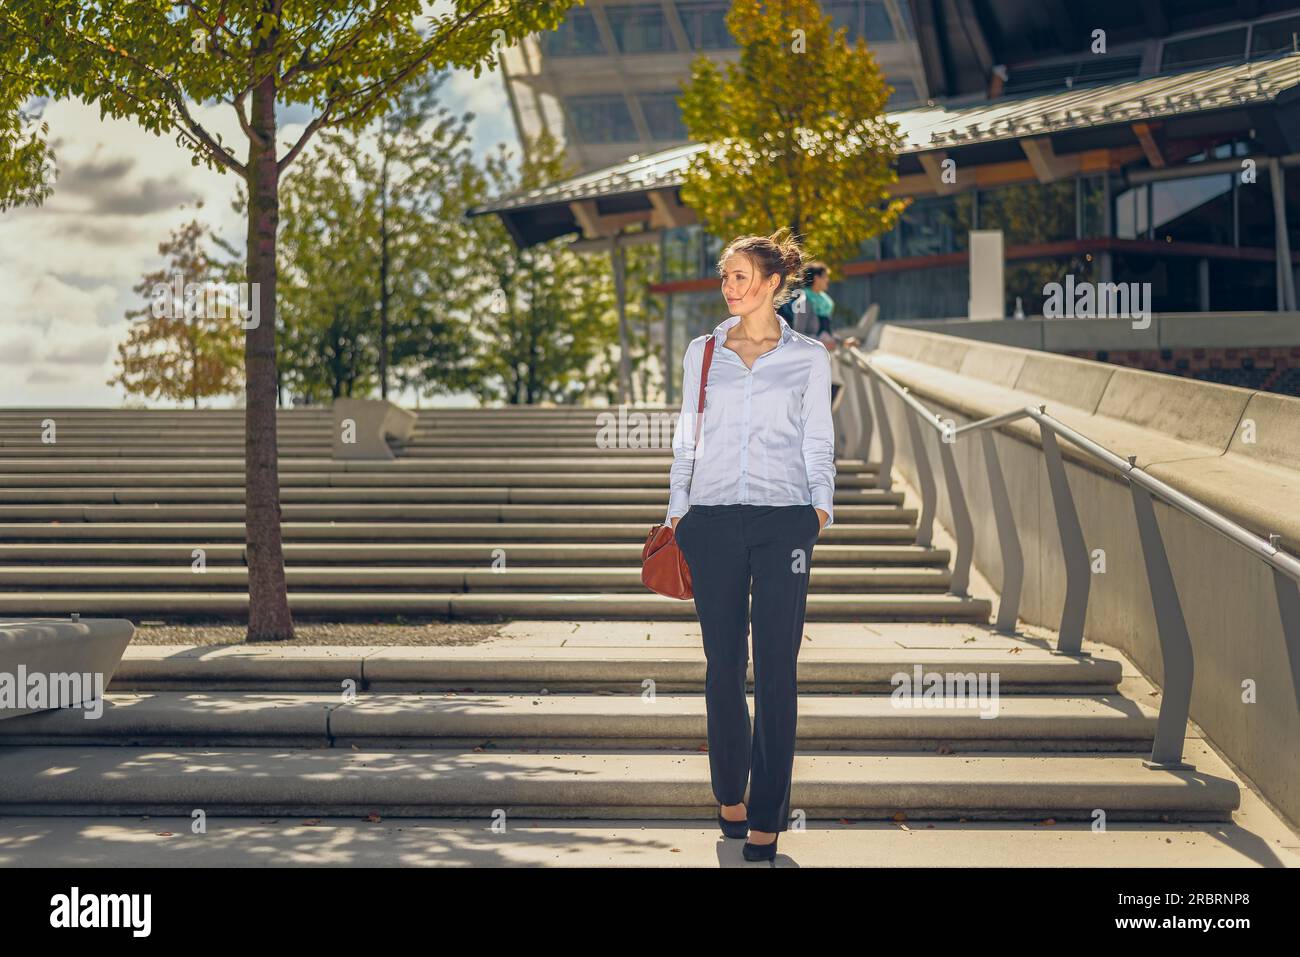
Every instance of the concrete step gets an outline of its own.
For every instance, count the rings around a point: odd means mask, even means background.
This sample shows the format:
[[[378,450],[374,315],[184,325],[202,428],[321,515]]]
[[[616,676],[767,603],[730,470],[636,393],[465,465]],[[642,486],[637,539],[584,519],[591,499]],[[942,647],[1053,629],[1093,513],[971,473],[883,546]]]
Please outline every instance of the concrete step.
[[[280,489],[281,503],[299,504],[474,503],[558,504],[656,506],[666,513],[668,498],[666,488],[516,488],[509,486],[461,486],[455,487],[289,487]],[[169,504],[173,503],[242,504],[246,496],[243,487],[109,487],[7,488],[0,485],[0,504],[11,505]],[[837,490],[834,500],[835,509],[863,505],[902,505],[903,493],[870,488]]]
[[[186,816],[113,817],[101,815],[33,819],[13,816],[0,819],[0,868],[166,868],[294,867],[321,862],[355,868],[474,867],[559,868],[771,868],[774,864],[744,862],[741,841],[724,839],[710,818],[672,821],[638,819],[561,821],[508,817],[504,834],[493,829],[499,818],[442,819],[320,816],[307,821],[295,816],[262,819],[207,816],[207,832],[202,841],[186,840],[193,818]],[[1300,867],[1300,853],[1283,825],[1201,823],[1110,823],[1105,831],[1095,831],[1089,822],[1059,822],[1046,826],[1040,818],[1032,821],[940,821],[913,828],[901,822],[816,821],[781,834],[775,867],[868,867],[888,881],[894,869],[965,868],[974,880],[989,868],[1120,868],[1229,868]]]
[[[344,619],[355,616],[390,618],[395,615],[462,618],[625,619],[689,620],[697,617],[693,601],[667,598],[647,591],[640,594],[453,593],[363,592],[295,592],[289,594],[289,604],[295,615]],[[106,591],[21,592],[0,590],[0,614],[13,617],[82,614],[190,619],[208,617],[246,621],[248,598],[244,593],[193,591],[140,592]],[[811,593],[806,602],[806,621],[987,621],[991,611],[990,601],[939,594],[853,593]]]
[[[529,473],[452,471],[444,472],[295,472],[287,469],[280,477],[281,493],[289,490],[322,491],[335,489],[365,491],[394,489],[399,491],[434,489],[452,492],[469,489],[549,492],[563,494],[652,496],[656,502],[667,490],[667,469],[651,473],[590,470],[580,473],[535,472]],[[51,470],[0,474],[0,501],[19,501],[9,496],[46,493],[61,494],[63,489],[82,488],[112,492],[154,488],[185,492],[196,489],[237,490],[242,497],[244,478],[242,471],[201,473],[180,471],[148,473],[118,472],[58,472]],[[895,502],[897,493],[879,491],[880,498],[872,498],[877,492],[874,473],[863,472],[837,476],[837,495],[864,496],[867,500]]]
[[[487,817],[502,809],[513,818],[585,819],[589,818],[711,819],[716,812],[707,755],[688,751],[615,750],[595,753],[485,749],[410,750],[245,748],[235,749],[172,749],[161,747],[0,747],[0,814],[54,816],[77,814],[188,814],[200,807],[209,815],[341,815],[399,817]],[[1137,753],[1098,755],[997,753],[938,755],[826,752],[795,755],[790,806],[812,819],[893,819],[902,812],[908,820],[1092,820],[1098,807],[1113,821],[1230,820],[1242,797],[1233,779],[1199,771],[1152,770]]]
[[[535,568],[508,566],[496,572],[485,562],[469,567],[386,566],[382,567],[292,566],[285,568],[289,587],[299,592],[309,590],[486,592],[546,590],[557,593],[582,592],[645,593],[640,567],[589,567]],[[197,574],[189,561],[177,567],[49,565],[38,566],[0,565],[0,588],[11,592],[53,589],[99,590],[114,589],[150,591],[164,589],[193,590],[199,583],[211,590],[247,589],[248,569],[240,567],[209,567]],[[809,586],[812,592],[927,592],[947,590],[952,575],[946,568],[812,567]]]
[[[423,441],[408,442],[402,446],[405,460],[428,458],[451,460],[499,457],[545,459],[574,459],[601,460],[625,458],[634,461],[656,460],[671,462],[673,455],[671,446],[660,449],[599,447],[594,442],[531,448],[517,452],[511,450],[504,453],[501,445],[488,444],[479,432],[477,444],[453,443],[439,444]],[[101,457],[108,459],[147,456],[160,459],[205,457],[241,459],[242,442],[223,445],[194,441],[192,435],[187,443],[163,443],[152,446],[123,447],[119,445],[106,445],[102,447],[72,446],[61,443],[0,447],[0,459],[40,457],[44,458]],[[291,445],[280,449],[280,456],[287,458],[319,458],[325,452],[313,445],[301,448]]]
[[[650,678],[659,693],[700,693],[704,687],[706,664],[697,633],[674,643],[662,623],[643,622],[640,646],[624,642],[636,623],[613,626],[595,622],[585,625],[587,638],[569,632],[562,642],[541,645],[520,643],[522,636],[498,644],[469,646],[292,646],[234,644],[217,646],[131,645],[113,676],[109,691],[338,691],[349,681],[361,692],[521,692],[641,694]],[[899,685],[894,677],[902,673],[917,682],[916,672],[945,674],[998,673],[1000,695],[1035,694],[1116,695],[1122,675],[1121,661],[1111,658],[1057,655],[1035,647],[1009,656],[1006,647],[996,647],[974,626],[949,626],[948,641],[959,641],[966,632],[982,638],[978,647],[905,647],[917,639],[903,631],[911,625],[889,626],[897,642],[838,644],[815,623],[798,656],[799,685],[802,692],[855,694],[892,692]],[[541,631],[536,624],[516,623],[526,634]]]
[[[390,460],[336,460],[326,457],[286,457],[280,464],[282,484],[293,473],[311,473],[315,476],[353,474],[401,476],[404,480],[424,476],[451,476],[453,484],[464,485],[473,474],[491,474],[499,477],[495,484],[507,484],[524,475],[543,473],[551,476],[614,475],[633,473],[657,483],[665,483],[673,460],[670,454],[609,457],[594,464],[589,457],[545,458],[534,459],[515,457],[497,447],[488,454],[469,459],[432,456],[424,458],[409,457]],[[40,475],[65,473],[90,474],[134,473],[141,475],[188,473],[202,476],[205,482],[220,474],[244,475],[243,457],[217,457],[207,456],[170,458],[41,456],[5,458],[0,464],[0,474]],[[876,474],[879,464],[837,459],[837,486],[841,477]]]
[[[423,543],[419,544],[333,543],[314,544],[290,542],[283,546],[288,567],[304,564],[387,565],[480,565],[493,558],[493,548],[507,548],[511,567],[563,567],[579,565],[640,566],[643,542],[583,542],[516,543],[486,547],[476,543]],[[193,542],[180,544],[102,543],[86,542],[0,543],[0,562],[7,564],[48,564],[72,566],[157,564],[190,567],[194,560],[193,547],[203,547],[208,567],[245,564],[245,549],[242,543]],[[822,539],[816,544],[816,566],[947,566],[951,557],[948,550],[904,544],[835,544]]]
[[[662,513],[657,520],[633,523],[493,522],[473,523],[452,521],[416,523],[403,522],[369,523],[284,521],[281,535],[285,541],[383,542],[478,542],[506,548],[509,543],[534,541],[563,542],[634,542],[642,547],[651,528],[662,520]],[[219,523],[180,520],[172,522],[141,522],[0,523],[0,542],[100,541],[105,542],[243,542],[246,528],[242,522]],[[911,544],[916,539],[916,530],[911,524],[836,524],[823,529],[817,543],[854,544]]]
[[[103,746],[380,748],[534,748],[600,750],[636,748],[700,749],[707,746],[706,706],[703,694],[656,694],[651,702],[639,694],[361,694],[345,705],[339,693],[155,692],[105,693],[102,714],[90,720],[82,709],[62,709],[0,720],[0,746],[90,745]],[[1121,696],[1002,696],[988,687],[967,707],[923,707],[923,701],[882,695],[799,695],[798,750],[983,751],[1150,751],[1158,712]]]
[[[639,523],[649,525],[661,523],[669,505],[666,491],[661,505],[509,503],[418,504],[414,503],[282,504],[281,513],[285,522],[457,522],[523,522],[581,523],[585,526],[614,523]],[[86,523],[171,522],[244,522],[245,508],[243,504],[168,504],[145,505],[125,504],[85,505],[0,505],[0,523],[82,522]],[[871,524],[913,523],[918,510],[894,505],[849,505],[835,509],[835,527]]]
[[[529,430],[519,433],[503,433],[491,430],[474,429],[456,433],[416,434],[405,440],[390,439],[388,444],[401,449],[452,450],[466,447],[509,447],[521,456],[543,451],[570,450],[575,454],[585,454],[590,450],[672,454],[671,433],[657,443],[602,447],[596,428],[570,430],[562,434]],[[77,448],[87,455],[118,449],[124,454],[168,453],[177,448],[192,447],[196,444],[192,430],[179,429],[173,434],[144,434],[134,431],[74,433],[59,430],[53,443],[34,433],[0,438],[0,449],[24,450],[35,456],[50,448]],[[332,435],[330,430],[318,430],[310,433],[277,433],[277,447],[282,451],[312,449],[323,456],[332,454]],[[224,450],[226,455],[241,455],[246,445],[242,434],[203,431],[202,447]],[[484,443],[487,438],[494,440],[491,446]]]

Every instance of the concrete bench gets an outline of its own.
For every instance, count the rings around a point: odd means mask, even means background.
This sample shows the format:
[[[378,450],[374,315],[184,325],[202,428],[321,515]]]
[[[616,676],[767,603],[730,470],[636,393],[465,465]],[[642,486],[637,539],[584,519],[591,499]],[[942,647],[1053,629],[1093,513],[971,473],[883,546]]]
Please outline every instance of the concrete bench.
[[[111,680],[134,633],[135,627],[130,621],[118,619],[32,618],[28,619],[0,619],[0,720],[56,708],[79,706],[101,697]],[[46,684],[46,690],[37,695],[33,678]]]
[[[395,458],[388,444],[389,437],[405,442],[413,434],[418,417],[416,413],[406,410],[387,400],[365,399],[335,399],[334,405],[333,459],[390,460]]]

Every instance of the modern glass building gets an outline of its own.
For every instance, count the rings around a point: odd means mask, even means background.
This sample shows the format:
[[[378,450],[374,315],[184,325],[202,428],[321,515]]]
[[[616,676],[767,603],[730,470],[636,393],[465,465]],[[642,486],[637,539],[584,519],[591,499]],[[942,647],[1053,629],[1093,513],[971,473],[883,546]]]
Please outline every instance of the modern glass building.
[[[566,146],[566,156],[576,170],[586,171],[621,162],[631,154],[651,153],[688,142],[677,103],[681,82],[689,78],[691,61],[701,54],[725,63],[738,55],[725,21],[729,0],[590,0],[571,9],[559,30],[538,35],[503,52],[502,61],[511,108],[523,143],[545,128]],[[892,102],[902,106],[926,97],[924,74],[906,0],[823,0],[822,7],[837,27],[846,27],[850,42],[862,36],[871,47],[895,91]]]
[[[913,200],[895,230],[862,240],[859,257],[841,266],[831,288],[839,324],[852,325],[869,305],[878,305],[881,320],[964,318],[968,313],[968,232],[999,228],[1005,239],[1005,316],[1042,314],[1045,285],[1063,280],[1148,283],[1156,313],[1295,312],[1300,251],[1300,11],[1295,3],[1158,0],[1142,4],[912,0],[908,9],[932,102],[890,111],[907,141],[898,159],[898,193]],[[675,377],[680,345],[722,319],[714,265],[724,240],[706,233],[679,200],[682,172],[699,146],[690,144],[605,167],[522,197],[506,197],[477,211],[497,213],[522,245],[572,233],[592,247],[611,238],[656,243],[662,251],[662,277],[651,291],[664,297],[668,319],[662,330],[666,373]],[[957,182],[946,183],[940,173],[948,159],[956,163]]]

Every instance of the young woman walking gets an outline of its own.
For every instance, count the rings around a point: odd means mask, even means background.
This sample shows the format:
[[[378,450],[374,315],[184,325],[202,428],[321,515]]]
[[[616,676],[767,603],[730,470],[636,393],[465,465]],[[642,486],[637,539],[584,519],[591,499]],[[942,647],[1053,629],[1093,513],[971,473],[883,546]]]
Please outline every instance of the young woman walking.
[[[783,231],[769,237],[745,236],[725,248],[718,265],[730,317],[687,345],[683,367],[683,406],[675,434],[667,520],[689,569],[707,664],[705,690],[712,789],[721,806],[717,821],[725,836],[749,838],[742,849],[746,860],[774,860],[778,833],[787,829],[797,718],[796,660],[801,646],[812,551],[821,529],[832,522],[835,479],[834,438],[830,401],[831,359],[824,344],[793,329],[775,310],[788,296],[790,281],[803,267],[802,251]],[[698,445],[694,447],[696,404],[706,344],[711,337],[716,344],[705,388],[705,406]],[[755,697],[753,736],[746,696],[751,590]]]

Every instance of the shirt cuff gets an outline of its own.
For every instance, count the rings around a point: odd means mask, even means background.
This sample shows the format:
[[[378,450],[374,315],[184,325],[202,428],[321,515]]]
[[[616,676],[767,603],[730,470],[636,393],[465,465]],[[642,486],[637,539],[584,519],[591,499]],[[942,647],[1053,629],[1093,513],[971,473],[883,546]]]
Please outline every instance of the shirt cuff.
[[[829,527],[833,522],[833,507],[831,498],[824,495],[824,493],[818,493],[813,496],[813,506],[826,512],[827,519],[822,528]]]
[[[671,526],[671,519],[684,515],[689,509],[689,491],[685,491],[673,490],[670,494],[670,501],[664,524]]]

